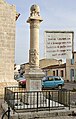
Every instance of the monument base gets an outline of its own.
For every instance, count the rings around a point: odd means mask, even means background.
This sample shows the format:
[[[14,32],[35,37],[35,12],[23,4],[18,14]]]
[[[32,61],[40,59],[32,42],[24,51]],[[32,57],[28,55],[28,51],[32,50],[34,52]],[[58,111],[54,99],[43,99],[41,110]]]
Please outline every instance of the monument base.
[[[39,68],[30,68],[28,72],[25,73],[26,81],[26,90],[29,91],[41,91],[41,81],[42,79],[45,75],[43,71]]]

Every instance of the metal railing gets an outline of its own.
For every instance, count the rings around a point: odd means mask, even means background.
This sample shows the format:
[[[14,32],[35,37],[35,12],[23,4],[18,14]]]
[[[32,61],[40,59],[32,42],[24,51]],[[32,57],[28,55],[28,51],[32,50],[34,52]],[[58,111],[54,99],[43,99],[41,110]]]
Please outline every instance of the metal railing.
[[[47,90],[43,91],[27,91],[23,88],[15,87],[6,87],[5,90],[5,94],[4,99],[7,103],[13,110],[18,112],[19,111],[41,111],[45,110],[58,109],[62,109],[66,107],[69,107],[70,110],[70,91],[64,90],[52,90],[48,91],[50,90],[46,91]]]
[[[10,107],[8,105],[8,110],[4,112],[1,118],[2,119],[6,118],[5,117],[5,116],[9,117],[7,118],[10,119]],[[6,114],[7,114],[7,115],[6,116]]]

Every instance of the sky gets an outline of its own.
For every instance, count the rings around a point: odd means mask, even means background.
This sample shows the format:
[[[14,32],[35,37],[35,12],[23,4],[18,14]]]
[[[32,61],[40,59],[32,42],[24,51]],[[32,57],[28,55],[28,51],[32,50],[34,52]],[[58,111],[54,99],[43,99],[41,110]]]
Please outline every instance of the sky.
[[[43,21],[40,25],[39,42],[39,46],[40,54],[39,52],[40,58],[41,59],[45,58],[44,57],[44,31],[48,30],[53,31],[60,31],[58,30],[65,31],[74,31],[74,51],[76,51],[76,20],[76,0],[4,0],[8,3],[12,5],[15,5],[16,7],[17,12],[21,14],[16,22],[16,33],[15,50],[15,62],[16,64],[20,64],[27,63],[29,61],[29,57],[30,41],[30,32],[29,23],[28,25],[27,20],[30,15],[30,7],[34,4],[35,4],[39,5],[40,9],[40,14],[43,20]]]

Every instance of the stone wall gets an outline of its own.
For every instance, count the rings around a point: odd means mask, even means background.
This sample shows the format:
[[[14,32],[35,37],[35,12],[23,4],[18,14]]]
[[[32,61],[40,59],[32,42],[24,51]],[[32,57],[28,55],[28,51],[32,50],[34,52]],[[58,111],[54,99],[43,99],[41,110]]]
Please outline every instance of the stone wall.
[[[16,8],[15,6],[7,4],[4,0],[0,0],[0,88],[1,86],[0,91],[1,92],[3,93],[2,89],[6,86],[8,85],[9,87],[11,83],[12,86],[14,82],[15,82],[14,79],[14,65],[15,49],[15,35],[16,19],[17,15]]]

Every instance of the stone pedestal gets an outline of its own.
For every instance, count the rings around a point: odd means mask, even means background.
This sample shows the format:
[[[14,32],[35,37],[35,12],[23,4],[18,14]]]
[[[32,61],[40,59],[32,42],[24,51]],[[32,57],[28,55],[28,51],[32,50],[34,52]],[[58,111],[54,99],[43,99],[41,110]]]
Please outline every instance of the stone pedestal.
[[[44,72],[41,72],[43,71],[39,68],[30,68],[29,72],[26,74],[25,73],[26,79],[26,83],[27,81],[26,88],[28,91],[40,91],[41,89],[41,81],[44,76],[45,76]]]

